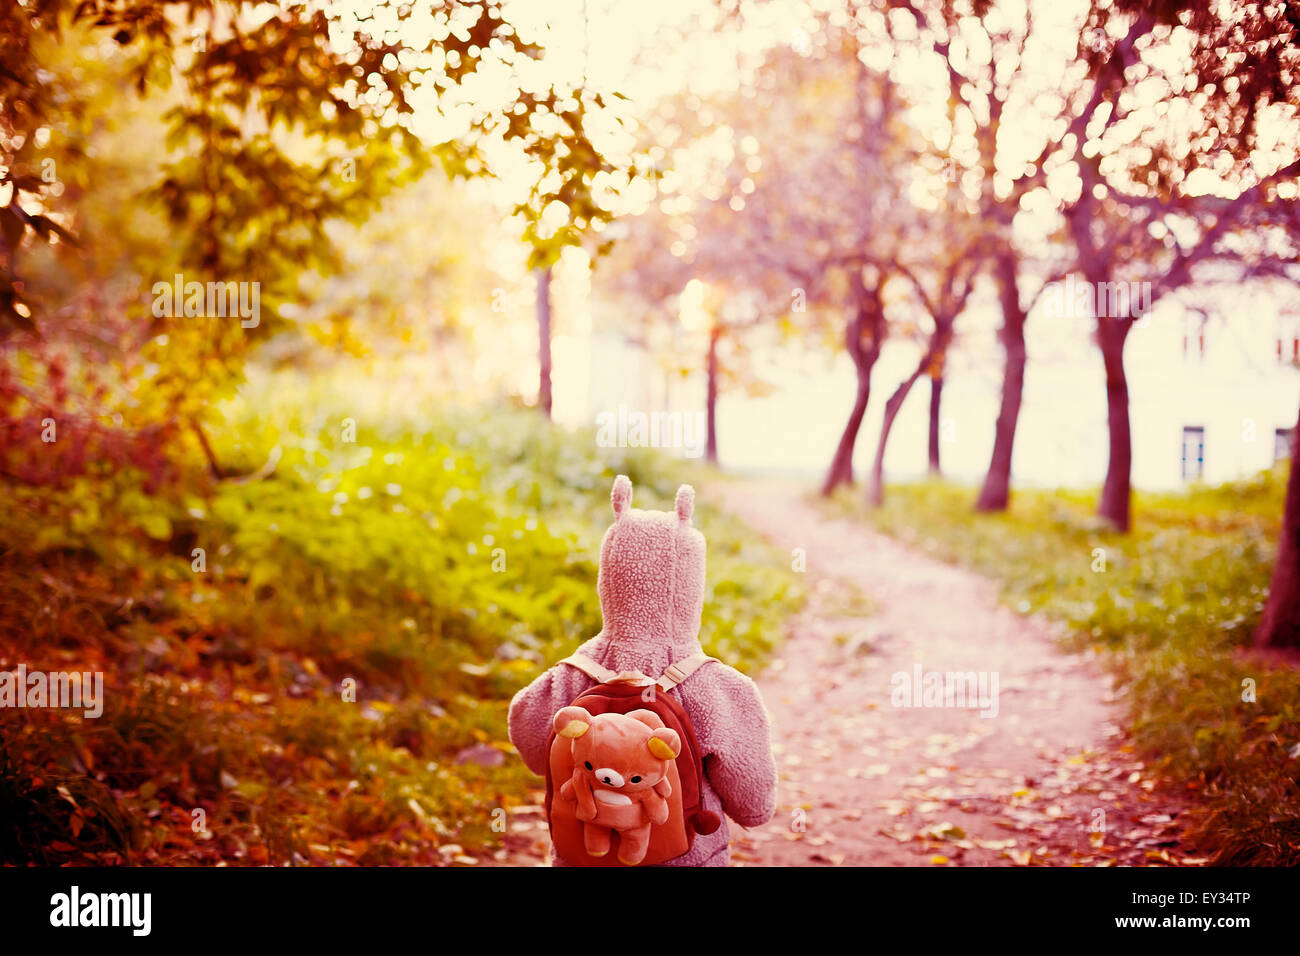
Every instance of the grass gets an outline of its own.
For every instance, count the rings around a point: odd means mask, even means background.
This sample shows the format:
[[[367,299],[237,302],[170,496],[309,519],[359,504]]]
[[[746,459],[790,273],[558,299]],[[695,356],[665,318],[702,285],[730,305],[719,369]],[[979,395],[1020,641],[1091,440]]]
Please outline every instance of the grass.
[[[466,862],[500,847],[494,812],[527,801],[535,782],[506,740],[506,709],[512,692],[600,628],[595,557],[610,515],[609,488],[616,473],[632,476],[638,506],[669,509],[679,481],[709,481],[707,473],[648,451],[597,448],[593,434],[551,428],[533,411],[474,412],[344,380],[279,373],[254,383],[207,426],[225,467],[252,473],[279,447],[275,473],[261,481],[187,484],[159,497],[144,493],[139,475],[109,470],[59,490],[6,486],[0,501],[0,669],[104,671],[107,703],[100,720],[63,710],[0,709],[0,863],[376,864]],[[797,578],[700,493],[694,522],[709,538],[709,570],[702,640],[706,648],[747,672],[761,667],[784,618],[799,602]]]
[[[1069,626],[1069,648],[1098,647],[1118,675],[1130,706],[1130,729],[1137,747],[1170,781],[1195,793],[1200,807],[1192,837],[1222,864],[1294,865],[1300,862],[1300,752],[1300,670],[1249,649],[1269,586],[1285,487],[1284,470],[1219,487],[1197,487],[1183,494],[1137,494],[1133,533],[1120,536],[1092,514],[1096,499],[1090,493],[1017,491],[1006,515],[975,514],[973,490],[935,481],[889,488],[883,508],[869,512],[859,496],[843,493],[829,505],[867,520],[882,531],[943,560],[974,569],[1001,582],[1004,600],[1023,613],[1040,612]]]

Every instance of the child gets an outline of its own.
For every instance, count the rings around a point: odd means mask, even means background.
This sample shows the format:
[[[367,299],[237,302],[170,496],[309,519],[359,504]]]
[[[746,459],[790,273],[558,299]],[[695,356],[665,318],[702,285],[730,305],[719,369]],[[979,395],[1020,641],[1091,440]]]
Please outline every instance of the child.
[[[638,671],[657,680],[671,664],[702,652],[698,640],[705,584],[705,537],[690,525],[695,491],[685,484],[677,492],[675,513],[631,509],[632,482],[621,474],[614,482],[611,498],[616,519],[602,541],[597,588],[603,616],[603,630],[577,651],[613,672]],[[776,772],[770,744],[769,718],[753,681],[719,661],[709,660],[671,692],[691,719],[703,758],[702,809],[726,815],[747,828],[766,823],[774,814]],[[548,759],[547,744],[555,715],[596,682],[569,664],[556,664],[515,695],[509,711],[509,736],[530,770],[544,776]],[[665,864],[675,866],[726,866],[729,861],[729,836],[725,820],[714,833],[696,836],[691,851]]]

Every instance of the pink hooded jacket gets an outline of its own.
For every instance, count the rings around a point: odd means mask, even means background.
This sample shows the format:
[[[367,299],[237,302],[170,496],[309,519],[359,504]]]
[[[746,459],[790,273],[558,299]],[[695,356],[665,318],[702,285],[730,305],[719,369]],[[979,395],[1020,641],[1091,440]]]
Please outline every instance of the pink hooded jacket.
[[[606,532],[601,547],[598,583],[604,629],[577,650],[615,672],[636,670],[657,679],[669,665],[701,651],[698,639],[705,583],[705,537],[690,525],[695,491],[685,484],[677,492],[675,513],[631,509],[631,480],[620,474],[610,494],[616,519]],[[702,788],[702,808],[728,816],[746,828],[769,822],[775,810],[776,770],[770,744],[770,721],[754,682],[722,662],[710,661],[672,690],[692,721],[703,758],[705,777]],[[528,767],[544,777],[548,758],[546,746],[555,714],[595,683],[572,665],[556,664],[514,695],[509,712],[509,736]],[[691,851],[666,866],[723,866],[729,863],[729,835],[726,821],[712,834],[696,836]],[[555,865],[566,865],[562,858],[553,858]]]

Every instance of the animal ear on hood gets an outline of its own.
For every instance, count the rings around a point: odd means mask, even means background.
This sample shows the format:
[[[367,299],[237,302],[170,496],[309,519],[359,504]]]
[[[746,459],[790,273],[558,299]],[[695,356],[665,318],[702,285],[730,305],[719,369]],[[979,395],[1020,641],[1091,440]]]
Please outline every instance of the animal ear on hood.
[[[632,485],[630,479],[625,475],[620,474],[615,479],[611,493],[611,502],[615,516],[622,517],[630,507],[632,492]]]
[[[682,484],[678,490],[676,495],[675,508],[680,522],[689,523],[692,517],[695,492],[692,486],[688,484]]]

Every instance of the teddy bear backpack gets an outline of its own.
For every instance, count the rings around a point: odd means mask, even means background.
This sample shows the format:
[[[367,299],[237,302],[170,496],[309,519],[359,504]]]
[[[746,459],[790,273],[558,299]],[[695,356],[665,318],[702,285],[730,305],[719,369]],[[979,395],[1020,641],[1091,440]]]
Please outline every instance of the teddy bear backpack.
[[[630,866],[662,864],[690,851],[695,835],[712,833],[721,825],[719,816],[701,806],[703,769],[698,743],[689,716],[669,692],[712,658],[700,652],[670,666],[658,680],[634,671],[616,674],[585,655],[574,654],[562,662],[585,672],[596,684],[556,714],[548,745],[546,808],[555,852],[571,864],[591,866]]]

